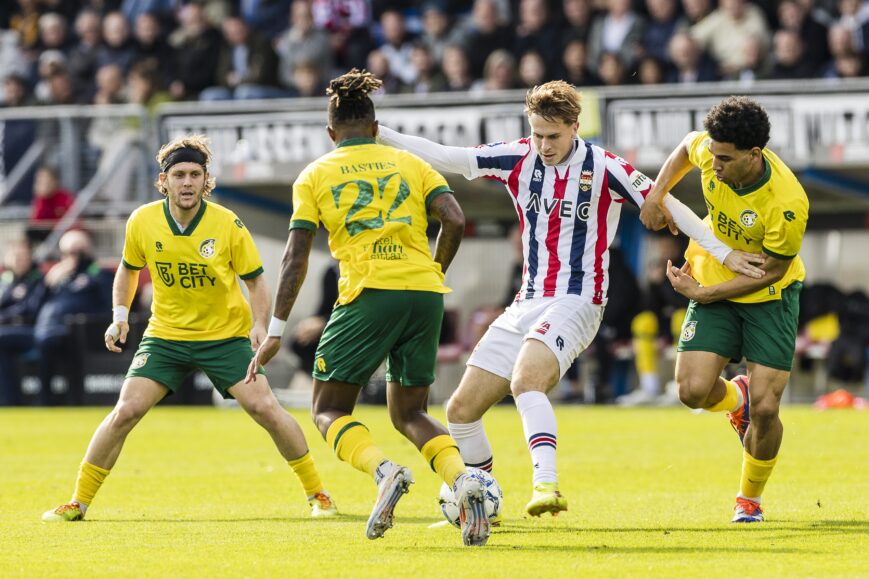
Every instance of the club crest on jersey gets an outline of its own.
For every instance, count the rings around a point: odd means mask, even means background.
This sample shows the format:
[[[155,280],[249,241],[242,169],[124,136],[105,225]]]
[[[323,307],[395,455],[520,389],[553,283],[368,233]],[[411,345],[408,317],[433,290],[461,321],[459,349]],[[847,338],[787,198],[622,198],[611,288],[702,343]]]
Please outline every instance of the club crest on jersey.
[[[685,324],[682,332],[681,339],[684,343],[690,341],[696,336],[696,331],[697,321],[692,321]]]
[[[535,328],[535,332],[540,333],[538,334],[544,335],[549,331],[551,326],[549,322],[543,321],[545,322],[540,323],[536,329]]]
[[[581,190],[586,192],[590,190],[593,182],[593,171],[588,169],[584,169],[581,173],[579,181],[579,186]]]
[[[131,364],[131,369],[139,369],[143,367],[147,362],[150,355],[149,353],[144,353],[136,356],[133,360]]]
[[[757,213],[752,210],[748,209],[741,212],[740,217],[740,222],[746,227],[752,227],[755,223],[758,217]]]
[[[215,253],[215,244],[216,240],[213,238],[204,241],[200,244],[199,249],[199,253],[202,257],[207,258],[211,258]]]

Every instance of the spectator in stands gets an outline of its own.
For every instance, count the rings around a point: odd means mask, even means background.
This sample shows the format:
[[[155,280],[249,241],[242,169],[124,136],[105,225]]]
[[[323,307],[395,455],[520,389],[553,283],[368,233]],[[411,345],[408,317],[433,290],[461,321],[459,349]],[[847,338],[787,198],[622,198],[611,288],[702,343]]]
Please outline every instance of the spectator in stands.
[[[120,3],[120,10],[128,21],[138,25],[139,18],[145,14],[150,15],[156,19],[169,18],[178,3],[174,0],[122,0]]]
[[[804,58],[814,70],[819,70],[830,58],[827,40],[827,28],[812,17],[805,3],[795,0],[782,0],[778,6],[778,18],[781,29],[797,33],[804,46]]]
[[[18,0],[18,11],[11,16],[10,21],[10,29],[18,33],[21,40],[21,46],[24,51],[29,53],[35,50],[39,41],[39,29],[40,9],[36,0]]]
[[[43,165],[37,169],[34,180],[33,197],[31,216],[31,225],[38,227],[50,227],[57,223],[66,213],[73,204],[75,199],[72,193],[62,187],[58,172],[54,167]]]
[[[759,39],[765,48],[769,46],[769,32],[763,12],[754,4],[750,4],[745,0],[721,0],[720,6],[700,22],[691,27],[691,33],[702,49],[708,52],[718,63],[722,75],[732,75],[745,67],[746,63],[744,52],[735,48],[743,46],[752,37]],[[721,33],[727,31],[726,35]]]
[[[790,80],[810,78],[815,76],[815,70],[811,63],[804,58],[804,45],[797,32],[789,30],[780,30],[773,36],[773,65],[768,78],[780,80]]]
[[[652,56],[643,56],[640,60],[637,66],[637,78],[640,84],[645,85],[656,85],[664,82],[664,64],[656,58]]]
[[[472,85],[474,79],[471,74],[470,61],[464,49],[460,45],[452,44],[445,47],[441,67],[446,79],[448,91],[468,91]]]
[[[426,94],[438,92],[442,92],[446,90],[446,80],[443,75],[436,66],[436,62],[431,53],[428,45],[419,40],[414,45],[411,54],[411,62],[415,70],[415,80],[412,85],[408,85],[403,88],[403,92],[419,94]]]
[[[370,0],[312,0],[312,12],[315,25],[318,29],[323,30],[330,34],[333,51],[337,66],[344,71],[353,68],[365,68],[368,54],[374,46],[370,31],[371,21],[371,11]]]
[[[743,55],[743,64],[739,69],[724,77],[725,80],[736,80],[748,84],[760,79],[767,78],[772,64],[772,60],[766,50],[764,40],[756,36],[750,36],[744,42],[741,48]]]
[[[102,39],[101,34],[101,22],[99,14],[93,9],[84,9],[76,17],[74,26],[76,34],[78,40],[69,53],[68,69],[75,83],[82,88],[88,94],[92,94],[94,79],[98,66],[97,62]]]
[[[261,34],[270,41],[278,37],[285,29],[286,16],[289,12],[292,0],[243,0],[237,3],[239,10],[239,15],[250,28]],[[212,22],[222,22],[225,17],[218,19],[212,19]],[[236,1],[226,3],[231,7]]]
[[[19,45],[20,38],[18,32],[11,30],[4,30],[0,27],[0,78],[5,78],[12,74],[18,74],[25,78],[29,76],[31,66],[25,54]]]
[[[598,71],[598,75],[603,85],[608,86],[616,86],[625,84],[627,79],[625,65],[618,53],[606,52],[600,56]]]
[[[104,43],[97,52],[97,65],[101,67],[111,64],[116,65],[126,74],[136,58],[136,48],[130,37],[129,23],[121,12],[112,12],[104,16],[102,30]]]
[[[557,34],[557,30],[550,21],[549,7],[546,0],[520,0],[519,9],[519,20],[516,29],[516,37],[514,53],[520,60],[521,69],[521,61],[525,54],[531,51],[537,52],[543,58],[544,68],[547,72],[556,68],[560,60],[561,52],[561,44],[553,36]],[[549,79],[544,77],[543,82]]]
[[[518,83],[521,88],[529,89],[545,83],[548,79],[547,65],[543,56],[535,50],[529,50],[522,55],[519,61],[518,68]]]
[[[613,0],[608,3],[608,9],[605,15],[597,16],[593,21],[588,42],[588,48],[589,66],[603,79],[603,74],[598,70],[603,62],[602,54],[611,53],[618,55],[618,59],[623,67],[632,67],[640,53],[644,23],[641,17],[632,10],[630,0]]]
[[[304,62],[316,66],[319,70],[319,75],[321,79],[327,78],[331,70],[333,61],[331,44],[329,36],[326,32],[315,28],[310,0],[295,0],[292,4],[290,11],[290,27],[276,39],[275,48],[279,60],[278,69],[280,82],[286,87],[293,87],[294,68],[300,63]]]
[[[821,77],[830,79],[855,77],[862,73],[864,66],[862,57],[855,50],[852,33],[847,27],[841,24],[833,24],[828,31],[828,45],[831,58],[822,68],[819,74]]]
[[[515,60],[512,54],[508,50],[500,49],[491,53],[485,64],[483,79],[476,81],[471,89],[474,92],[493,92],[513,89],[517,87],[517,69]]]
[[[587,53],[585,41],[575,38],[568,41],[564,48],[562,56],[562,70],[560,77],[567,82],[575,86],[580,87],[594,86],[599,84],[599,80],[591,71],[587,63]]]
[[[38,59],[36,68],[38,79],[34,88],[34,93],[37,100],[40,104],[58,104],[51,101],[53,100],[50,82],[50,78],[57,73],[67,73],[67,58],[61,51],[55,50],[48,50],[40,54]]]
[[[593,12],[590,0],[564,0],[563,5],[563,29],[561,34],[563,46],[571,41],[577,39],[583,42],[587,41],[590,31],[592,20]]]
[[[7,176],[24,156],[33,143],[36,136],[38,124],[32,119],[7,119],[2,122],[3,131],[1,140],[0,160]],[[26,78],[18,73],[12,73],[3,78],[3,95],[4,101],[0,105],[0,109],[32,105],[32,98],[29,92]],[[30,203],[33,188],[34,170],[26,172],[20,181],[12,187],[7,184],[5,193],[0,193],[0,204],[11,204],[26,205]]]
[[[88,234],[79,230],[72,230],[65,233],[59,241],[60,259],[45,275],[46,297],[36,319],[34,329],[34,345],[39,350],[40,404],[45,405],[51,404],[51,381],[66,366],[69,403],[79,403],[83,390],[81,360],[74,354],[70,317],[78,314],[97,315],[103,312],[110,299],[112,275],[106,271],[101,270],[95,260],[92,242]]]
[[[220,85],[205,89],[200,95],[200,100],[235,100],[287,97],[289,93],[277,86],[277,57],[271,45],[267,39],[249,28],[241,18],[232,17],[225,20],[222,25],[224,41],[218,59],[217,77]]]
[[[312,98],[322,96],[325,90],[325,79],[320,76],[320,69],[317,65],[305,62],[302,62],[296,65],[293,75],[293,86],[288,96],[304,98]]]
[[[149,60],[154,62],[165,82],[176,77],[176,55],[174,50],[164,38],[162,25],[158,17],[152,12],[142,12],[134,20],[133,38],[134,54],[134,64]]]
[[[456,40],[465,50],[465,59],[469,61],[469,74],[474,78],[481,78],[485,62],[491,52],[500,49],[514,50],[514,31],[503,23],[499,15],[498,6],[494,0],[475,0],[470,18],[458,30]],[[446,53],[449,47],[445,47],[442,62],[446,59]],[[449,79],[450,75],[444,70]]]
[[[398,10],[388,9],[382,13],[380,20],[383,42],[379,49],[389,61],[391,73],[405,84],[411,84],[415,79],[415,71],[411,62],[410,55],[412,48],[413,39],[407,32],[404,16]]]
[[[93,103],[100,105],[121,104],[127,101],[124,93],[125,85],[125,81],[124,74],[120,66],[113,64],[108,64],[100,67],[96,73],[96,89],[93,99]]]
[[[444,2],[437,0],[429,0],[424,4],[422,21],[423,25],[423,30],[420,40],[428,49],[432,57],[435,62],[440,62],[445,46],[453,41],[453,34],[450,27],[451,19]]]
[[[22,75],[17,73],[11,73],[3,78],[3,100],[0,107],[10,108],[14,107],[25,106],[32,104],[31,94],[30,96],[26,78]],[[14,163],[4,163],[4,167],[9,168],[15,164]],[[7,140],[8,138],[4,133],[4,145],[8,146]],[[7,119],[5,128],[8,132],[8,125],[9,121]]]
[[[867,75],[866,59],[862,55],[855,53],[848,53],[834,59],[823,71],[823,77],[830,79],[855,78]]]
[[[676,0],[647,0],[645,2],[649,17],[643,32],[642,43],[644,53],[655,58],[662,63],[669,63],[669,55],[668,46],[675,33],[681,28],[687,26],[687,21],[678,14]]]
[[[38,22],[39,36],[39,40],[36,48],[41,52],[47,50],[56,50],[66,53],[69,49],[71,44],[66,20],[61,14],[54,12],[49,12],[40,16]]]
[[[390,62],[386,57],[379,49],[374,49],[368,55],[366,69],[382,81],[382,85],[377,94],[395,94],[401,92],[402,87],[402,83],[396,76],[392,74],[390,67]]]
[[[158,64],[153,59],[147,59],[133,65],[127,78],[127,96],[128,102],[142,105],[153,115],[158,105],[172,100],[171,96],[165,88]]]
[[[179,13],[180,27],[170,39],[170,44],[174,44],[177,56],[176,77],[170,85],[170,92],[176,100],[196,98],[201,91],[208,87],[218,84],[216,55],[220,53],[221,41],[220,33],[207,21],[203,7],[195,2],[183,6]]]
[[[677,83],[690,84],[717,80],[717,68],[714,62],[703,53],[691,35],[686,31],[681,31],[674,34],[668,46],[669,58],[672,65],[666,76],[667,83]]]
[[[869,3],[864,0],[838,0],[836,4],[838,13],[838,17],[836,23],[841,25],[848,29],[852,37],[852,44],[857,52],[866,52],[869,48],[863,45],[862,31],[863,27],[869,20]]]
[[[30,248],[25,240],[8,242],[4,255],[4,270],[0,276],[0,406],[19,405],[21,393],[19,381],[18,358],[33,348],[33,325],[45,293],[42,273],[34,262]]]
[[[685,17],[689,26],[693,26],[701,21],[712,12],[713,6],[711,0],[682,0],[682,6]]]

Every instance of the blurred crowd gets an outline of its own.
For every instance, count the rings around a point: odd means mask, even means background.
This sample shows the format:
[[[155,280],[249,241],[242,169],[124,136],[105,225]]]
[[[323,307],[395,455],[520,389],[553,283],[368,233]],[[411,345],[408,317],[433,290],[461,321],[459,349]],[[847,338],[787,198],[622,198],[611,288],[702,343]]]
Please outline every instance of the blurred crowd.
[[[578,86],[707,82],[721,80],[848,78],[866,75],[869,49],[869,0],[500,0],[404,0],[5,0],[0,8],[0,101],[6,105],[138,103],[150,107],[171,100],[212,100],[320,96],[329,78],[352,67],[365,67],[384,80],[385,93],[480,92],[529,87],[560,77]]]

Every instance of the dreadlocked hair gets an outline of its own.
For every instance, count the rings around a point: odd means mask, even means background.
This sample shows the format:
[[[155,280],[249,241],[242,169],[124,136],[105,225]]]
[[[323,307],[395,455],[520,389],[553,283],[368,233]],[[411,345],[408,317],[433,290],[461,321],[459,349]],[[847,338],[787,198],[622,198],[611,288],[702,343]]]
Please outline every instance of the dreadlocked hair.
[[[328,106],[329,124],[333,127],[337,124],[358,124],[373,123],[375,119],[374,105],[368,94],[382,87],[382,81],[378,79],[370,72],[353,68],[351,71],[330,81],[326,94],[330,97]]]

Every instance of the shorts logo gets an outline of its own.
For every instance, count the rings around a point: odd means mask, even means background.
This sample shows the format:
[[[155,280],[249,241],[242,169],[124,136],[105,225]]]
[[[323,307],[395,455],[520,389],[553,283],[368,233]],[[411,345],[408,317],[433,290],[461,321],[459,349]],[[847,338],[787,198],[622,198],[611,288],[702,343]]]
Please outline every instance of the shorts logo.
[[[143,367],[147,362],[150,355],[149,353],[144,353],[136,356],[133,360],[131,364],[131,369],[139,369]]]
[[[696,331],[697,321],[692,321],[685,324],[682,332],[681,339],[684,343],[690,341],[696,336]]]
[[[586,169],[582,170],[579,181],[579,186],[581,190],[586,192],[590,190],[593,182],[593,171]]]
[[[535,330],[535,332],[540,333],[538,334],[545,335],[550,329],[550,324],[551,323],[543,321]]]
[[[215,244],[216,240],[212,238],[213,239],[208,239],[202,242],[199,247],[199,252],[201,256],[205,258],[209,258],[213,256],[215,252]]]
[[[557,336],[556,341],[556,345],[559,349],[559,351],[563,351],[564,345],[564,341],[562,337],[561,336]]]
[[[322,357],[318,357],[315,364],[316,364],[317,371],[322,373],[326,372],[326,363],[324,358]]]
[[[752,210],[743,210],[740,215],[740,222],[746,227],[752,227],[755,223],[758,217],[757,213]]]

